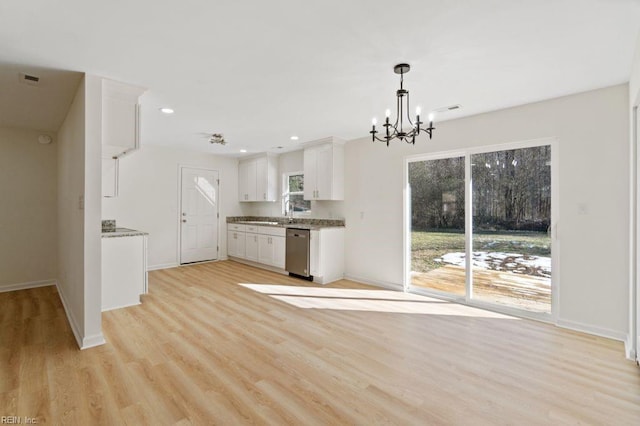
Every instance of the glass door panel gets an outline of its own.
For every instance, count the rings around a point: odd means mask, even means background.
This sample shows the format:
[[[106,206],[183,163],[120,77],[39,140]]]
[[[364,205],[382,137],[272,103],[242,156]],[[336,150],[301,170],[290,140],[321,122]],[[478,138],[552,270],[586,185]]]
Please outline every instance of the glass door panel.
[[[411,209],[411,274],[410,283],[413,289],[422,288],[462,296],[466,295],[465,238],[465,157],[450,158],[410,162],[408,166],[408,176],[411,193],[410,205]]]
[[[473,228],[472,233],[472,299],[534,312],[551,313],[551,147],[546,145],[537,147],[507,150],[471,155]]]

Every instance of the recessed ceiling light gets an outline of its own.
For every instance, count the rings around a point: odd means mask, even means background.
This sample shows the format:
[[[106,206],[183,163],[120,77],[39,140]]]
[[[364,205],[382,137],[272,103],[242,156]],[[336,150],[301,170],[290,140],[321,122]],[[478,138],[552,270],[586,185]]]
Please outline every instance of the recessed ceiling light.
[[[166,107],[162,107],[164,108],[160,108],[160,111],[165,114],[173,114],[174,112],[174,110],[170,108]]]
[[[242,153],[246,153],[248,151],[245,149],[240,149],[241,154]]]
[[[294,141],[300,140],[299,139],[299,137],[294,135],[295,136],[291,136],[290,139]]]

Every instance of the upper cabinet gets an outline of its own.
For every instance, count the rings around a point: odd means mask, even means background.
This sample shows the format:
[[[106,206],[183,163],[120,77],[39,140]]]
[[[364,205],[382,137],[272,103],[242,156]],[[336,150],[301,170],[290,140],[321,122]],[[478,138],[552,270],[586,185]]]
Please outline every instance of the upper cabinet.
[[[142,88],[110,80],[104,79],[102,83],[102,158],[116,158],[139,147],[139,97],[145,92]]]
[[[272,154],[265,154],[260,156],[242,160],[239,162],[238,173],[239,201],[244,202],[267,201],[273,202],[277,200],[277,156]]]
[[[309,200],[344,200],[344,142],[333,138],[327,138],[307,145],[304,150],[304,199]]]

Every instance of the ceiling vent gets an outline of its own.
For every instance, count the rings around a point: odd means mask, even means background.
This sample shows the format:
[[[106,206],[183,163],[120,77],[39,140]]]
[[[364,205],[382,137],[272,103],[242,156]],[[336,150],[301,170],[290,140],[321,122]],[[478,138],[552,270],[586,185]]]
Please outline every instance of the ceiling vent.
[[[24,84],[25,84],[33,86],[38,86],[40,83],[40,77],[29,74],[24,73],[20,73],[20,77],[19,75],[20,81]]]
[[[444,112],[455,111],[462,108],[463,107],[459,104],[455,104],[455,105],[448,106],[439,108],[434,110],[434,112]]]

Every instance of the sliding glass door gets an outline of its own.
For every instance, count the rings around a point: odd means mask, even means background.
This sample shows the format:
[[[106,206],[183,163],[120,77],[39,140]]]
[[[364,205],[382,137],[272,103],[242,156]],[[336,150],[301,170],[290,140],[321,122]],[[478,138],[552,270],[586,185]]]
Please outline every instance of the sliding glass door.
[[[551,146],[545,146],[496,151],[471,155],[471,165],[473,224],[472,239],[473,265],[472,269],[473,299],[535,312],[551,313]]]
[[[448,158],[411,162],[408,168],[408,176],[411,192],[411,285],[436,291],[462,296],[466,295],[465,284],[466,280],[465,255],[465,157],[452,157]]]
[[[552,172],[551,161],[552,147],[550,142],[545,144],[515,145],[507,149],[477,150],[455,155],[410,159],[407,164],[407,180],[410,196],[407,206],[410,210],[408,235],[410,243],[410,270],[407,287],[412,291],[442,294],[473,304],[489,305],[541,315],[552,314]]]

